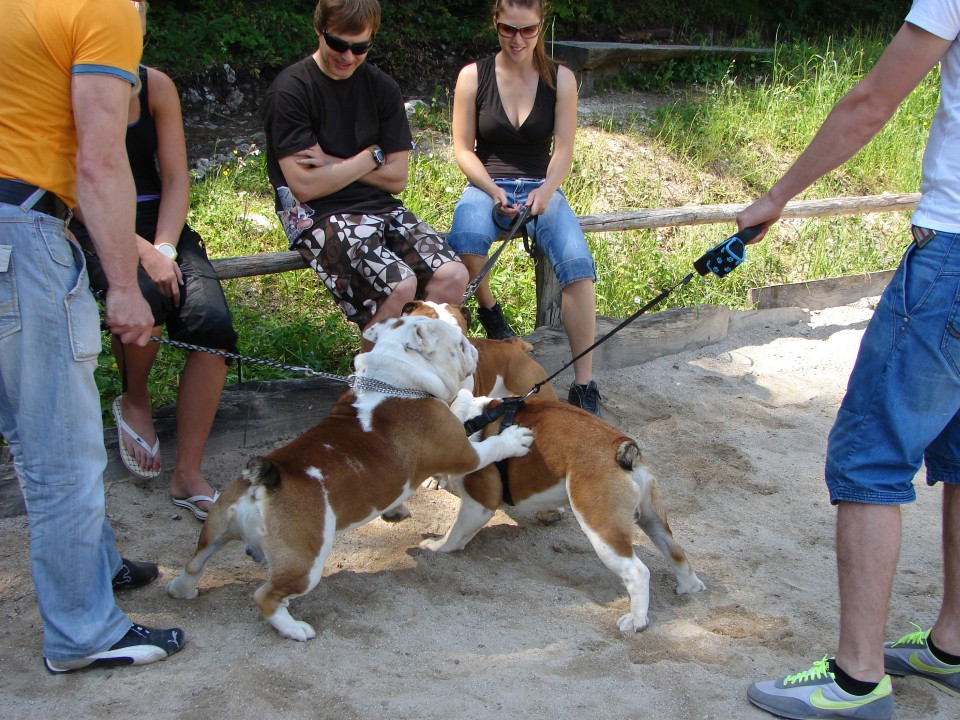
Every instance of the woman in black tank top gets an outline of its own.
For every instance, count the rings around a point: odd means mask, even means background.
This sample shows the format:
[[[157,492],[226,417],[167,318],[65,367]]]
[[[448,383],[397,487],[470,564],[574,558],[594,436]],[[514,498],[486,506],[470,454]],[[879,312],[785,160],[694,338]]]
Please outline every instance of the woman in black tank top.
[[[140,92],[130,100],[126,143],[137,194],[136,232],[140,264],[137,274],[141,290],[151,307],[156,325],[153,335],[159,337],[165,324],[170,338],[223,350],[235,350],[237,337],[219,280],[208,260],[200,237],[186,223],[190,191],[184,133],[178,91],[170,78],[157,69],[140,66]],[[201,473],[201,459],[218,405],[226,373],[224,358],[206,352],[189,352],[181,377],[177,401],[177,451],[170,489],[174,503],[203,520],[217,495]],[[154,428],[147,381],[160,345],[151,342],[145,347],[122,343],[114,336],[113,349],[123,380],[123,394],[112,402],[121,458],[130,472],[146,479],[160,473],[160,445]],[[107,282],[92,239],[79,221],[70,226],[87,255],[91,287],[96,294],[106,292]],[[137,4],[145,32],[147,3]]]
[[[546,57],[542,29],[545,21],[542,0],[494,0],[493,21],[501,49],[497,54],[462,68],[456,84],[453,117],[453,138],[457,164],[470,181],[455,209],[449,241],[473,276],[480,272],[493,240],[501,233],[493,219],[494,208],[505,217],[500,221],[505,227],[526,205],[534,219],[528,227],[553,267],[562,288],[562,321],[574,356],[587,349],[595,341],[595,266],[577,219],[559,188],[571,170],[577,119],[577,88],[573,72]],[[592,352],[574,362],[574,381],[567,396],[570,402],[599,416],[600,396],[593,378]],[[479,319],[490,338],[503,339],[514,335],[491,291],[488,274],[476,292]]]

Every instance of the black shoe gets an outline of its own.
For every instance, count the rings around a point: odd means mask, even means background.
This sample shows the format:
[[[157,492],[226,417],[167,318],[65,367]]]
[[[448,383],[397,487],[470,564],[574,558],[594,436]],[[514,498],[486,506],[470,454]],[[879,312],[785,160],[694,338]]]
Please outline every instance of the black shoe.
[[[112,580],[113,591],[136,589],[147,585],[157,578],[159,574],[157,565],[147,562],[139,562],[121,558],[122,562],[121,567],[114,576]]]
[[[489,339],[502,340],[517,336],[507,322],[503,315],[501,306],[497,302],[492,308],[484,308],[478,305],[477,316]]]
[[[68,673],[87,667],[108,667],[128,665],[144,665],[164,659],[182,649],[184,642],[184,633],[180,628],[166,629],[154,629],[134,624],[123,637],[109,649],[83,658],[65,661],[56,661],[44,658],[45,667],[52,674]]]
[[[598,417],[601,417],[600,406],[601,397],[596,382],[591,380],[587,385],[572,384],[569,389],[568,398],[569,404],[576,406]]]

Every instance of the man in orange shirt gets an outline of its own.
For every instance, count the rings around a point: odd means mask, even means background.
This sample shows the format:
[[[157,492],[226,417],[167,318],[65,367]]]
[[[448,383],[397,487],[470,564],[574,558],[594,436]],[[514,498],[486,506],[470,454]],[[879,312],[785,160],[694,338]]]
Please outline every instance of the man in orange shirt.
[[[0,0],[0,235],[0,431],[9,444],[28,509],[32,574],[44,627],[43,652],[46,669],[56,674],[96,665],[144,664],[165,658],[183,647],[183,631],[151,629],[135,624],[116,606],[113,590],[141,586],[157,576],[156,565],[121,560],[114,547],[114,534],[106,519],[102,475],[106,463],[99,397],[93,374],[101,346],[98,310],[90,290],[83,255],[66,234],[71,208],[81,203],[111,285],[106,300],[106,324],[125,342],[147,344],[154,318],[138,288],[134,222],[134,187],[124,144],[127,109],[142,49],[138,15],[129,0]]]

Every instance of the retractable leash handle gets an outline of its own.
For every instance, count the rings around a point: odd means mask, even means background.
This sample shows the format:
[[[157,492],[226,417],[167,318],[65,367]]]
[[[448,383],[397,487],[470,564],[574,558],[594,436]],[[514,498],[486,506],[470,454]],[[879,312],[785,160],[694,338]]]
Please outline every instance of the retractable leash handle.
[[[494,207],[493,214],[493,222],[503,233],[501,237],[502,241],[501,245],[487,260],[479,272],[468,284],[461,301],[461,305],[465,304],[475,293],[479,285],[495,264],[500,255],[506,247],[508,243],[531,218],[529,207],[525,205],[511,224],[507,227],[502,226],[497,219],[497,209],[501,203],[497,203]]]
[[[704,276],[711,272],[722,279],[746,259],[746,243],[756,237],[761,230],[761,226],[752,226],[743,229],[728,238],[707,252],[693,263],[699,275]]]

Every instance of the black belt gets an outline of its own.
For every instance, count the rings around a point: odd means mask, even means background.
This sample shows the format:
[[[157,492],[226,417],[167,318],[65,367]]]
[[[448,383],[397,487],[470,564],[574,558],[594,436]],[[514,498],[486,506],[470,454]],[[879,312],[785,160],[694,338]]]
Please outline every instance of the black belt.
[[[37,186],[30,185],[16,180],[0,178],[0,203],[4,203],[19,206],[38,190]],[[44,191],[39,199],[28,209],[55,217],[61,220],[66,220],[70,215],[70,210],[58,196],[48,191]]]

